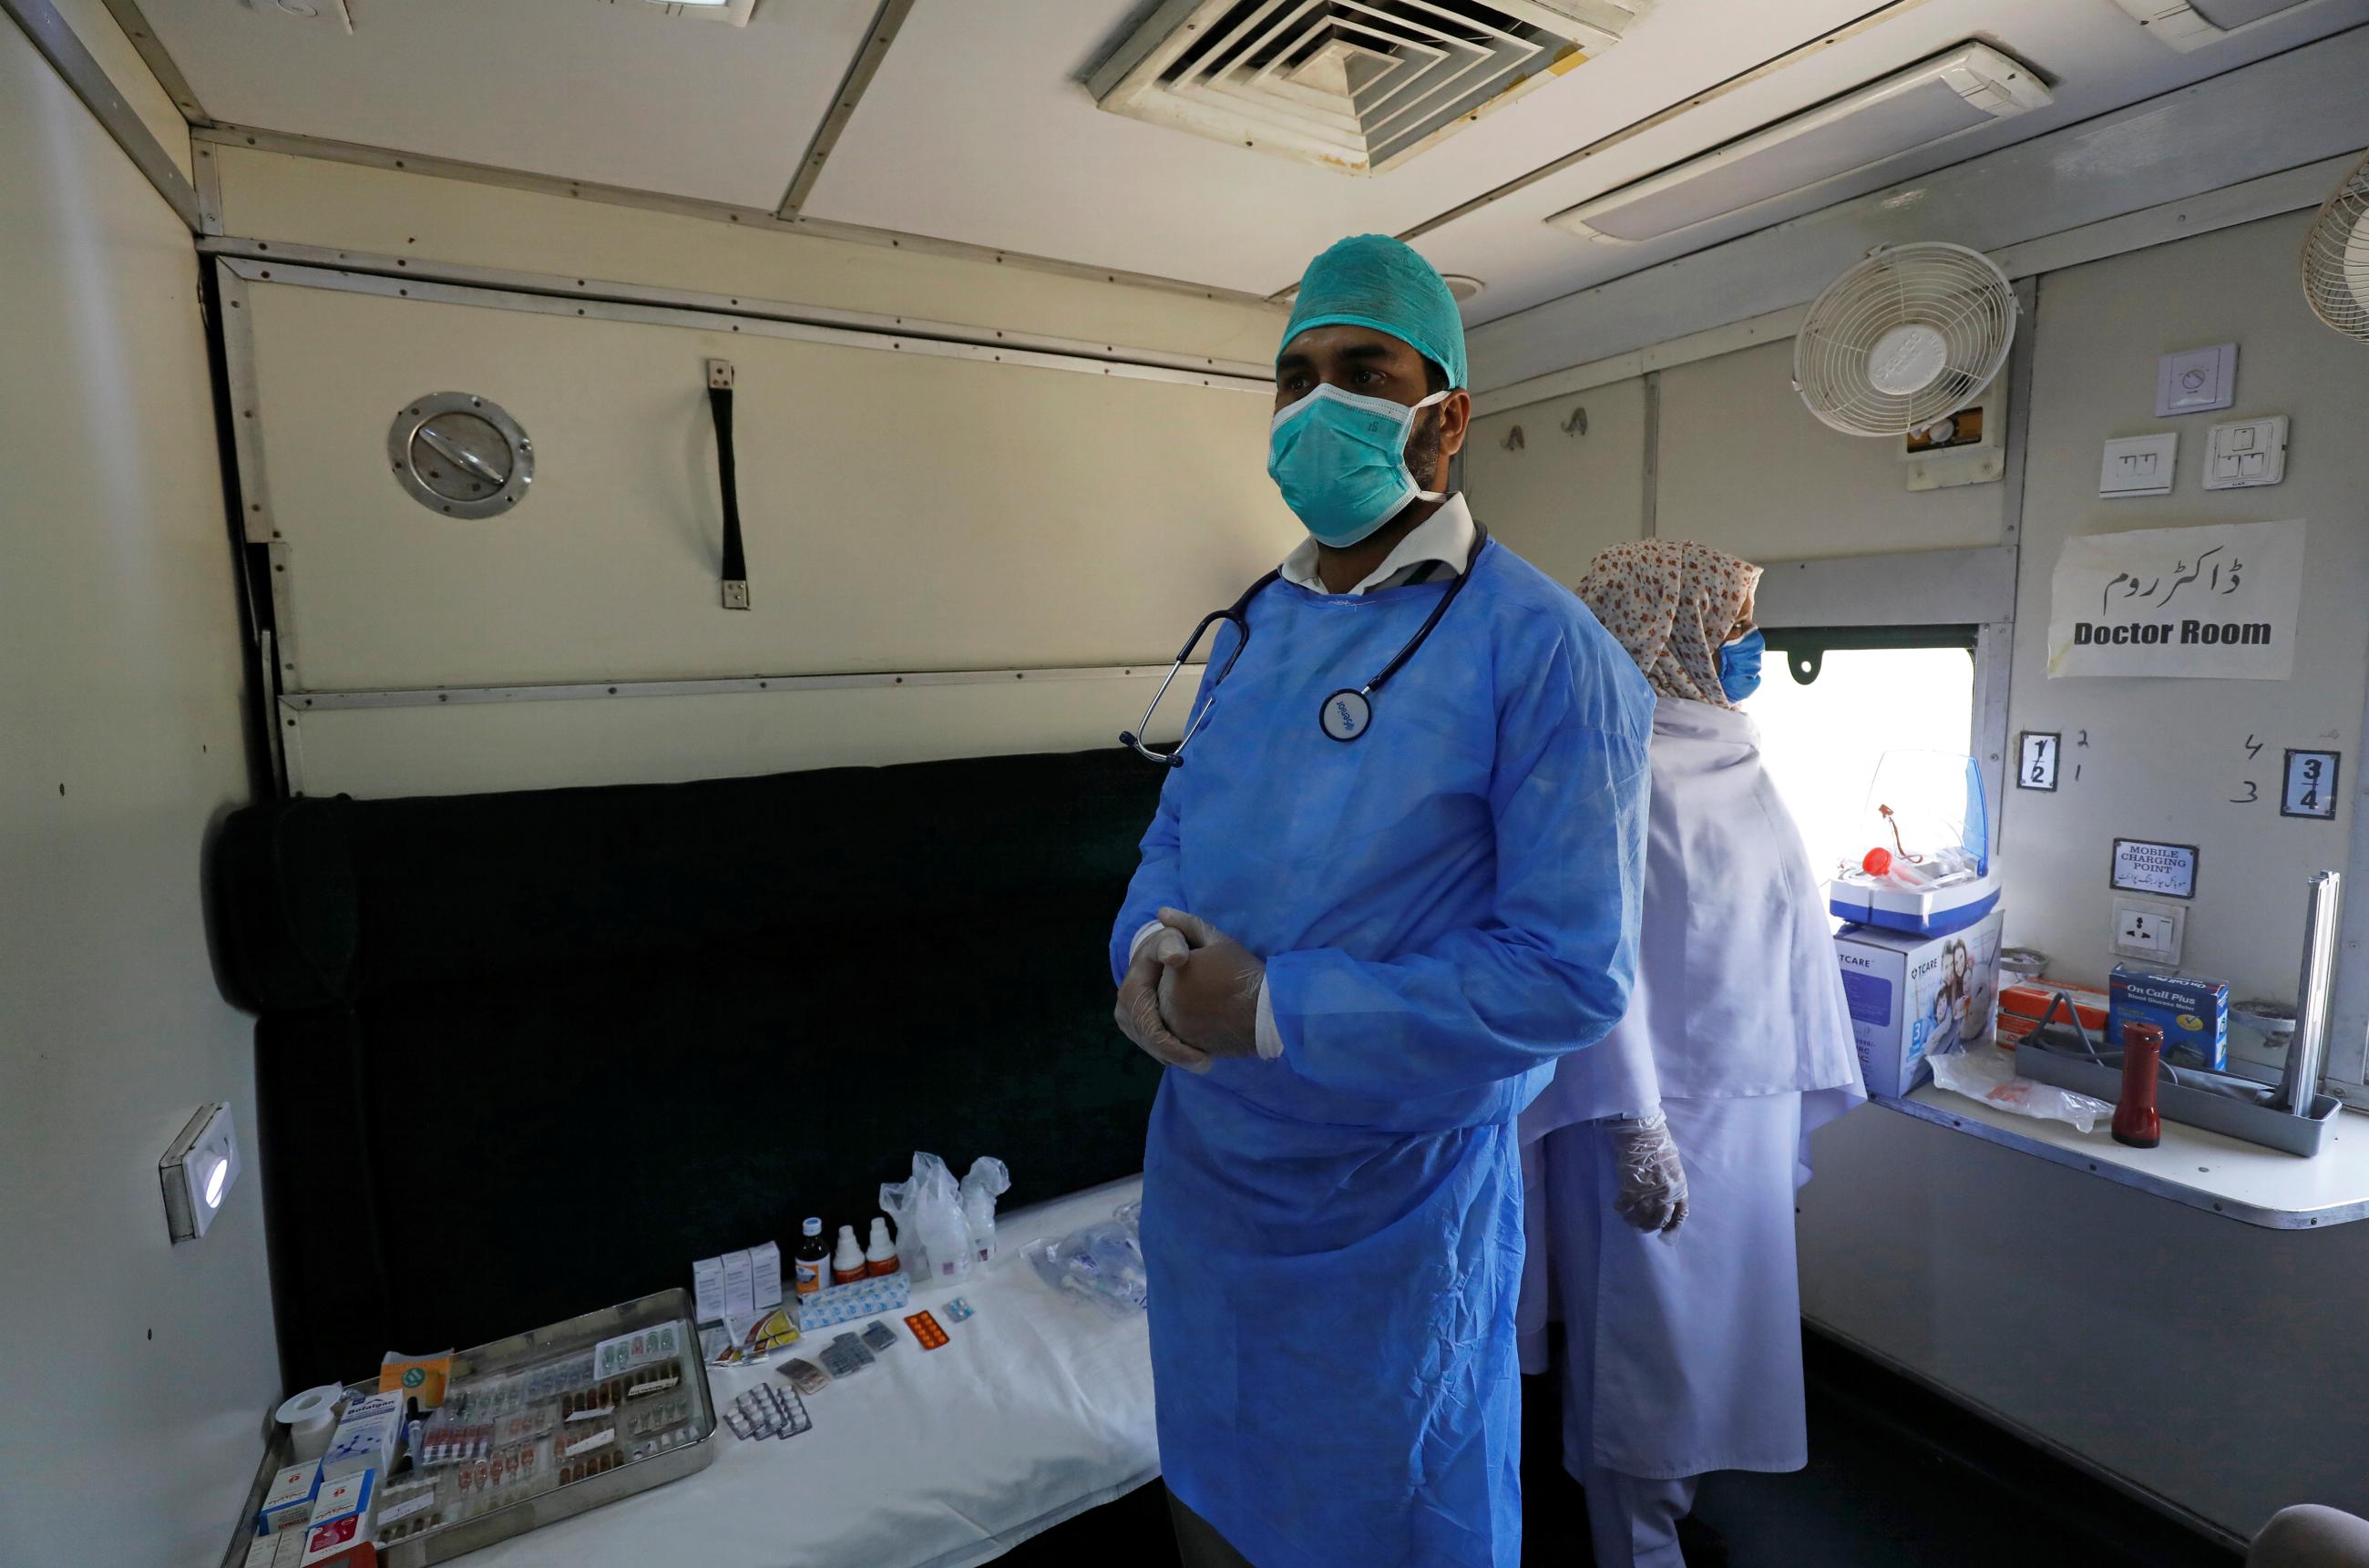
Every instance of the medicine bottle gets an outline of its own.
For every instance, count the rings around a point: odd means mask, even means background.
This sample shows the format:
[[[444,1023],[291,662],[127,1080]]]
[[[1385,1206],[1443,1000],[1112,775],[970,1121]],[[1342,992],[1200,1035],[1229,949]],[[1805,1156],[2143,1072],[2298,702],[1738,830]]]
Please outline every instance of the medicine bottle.
[[[823,1225],[818,1216],[804,1219],[801,1239],[794,1253],[795,1288],[798,1295],[813,1294],[829,1284],[830,1251],[822,1238]]]
[[[837,1252],[832,1260],[832,1282],[838,1286],[853,1283],[866,1277],[867,1266],[863,1248],[856,1240],[852,1224],[839,1227]]]
[[[887,1219],[876,1216],[871,1222],[869,1244],[864,1253],[868,1276],[886,1276],[898,1272],[898,1251],[890,1238]]]

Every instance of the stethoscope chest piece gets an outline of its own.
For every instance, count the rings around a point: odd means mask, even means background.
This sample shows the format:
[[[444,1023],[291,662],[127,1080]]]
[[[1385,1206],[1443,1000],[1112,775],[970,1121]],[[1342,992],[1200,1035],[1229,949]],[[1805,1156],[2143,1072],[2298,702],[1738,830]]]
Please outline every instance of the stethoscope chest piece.
[[[1325,698],[1321,711],[1320,723],[1324,734],[1334,741],[1348,742],[1359,739],[1368,732],[1373,719],[1369,698],[1357,690],[1345,688]]]

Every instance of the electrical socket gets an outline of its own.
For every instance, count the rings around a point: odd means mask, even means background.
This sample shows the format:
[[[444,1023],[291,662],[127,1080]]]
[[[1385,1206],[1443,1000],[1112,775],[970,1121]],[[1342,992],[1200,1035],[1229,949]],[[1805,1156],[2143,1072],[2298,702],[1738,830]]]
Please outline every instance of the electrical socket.
[[[2115,956],[2175,968],[2181,961],[2185,911],[2177,908],[2118,898],[2112,904],[2114,929],[2112,950]]]

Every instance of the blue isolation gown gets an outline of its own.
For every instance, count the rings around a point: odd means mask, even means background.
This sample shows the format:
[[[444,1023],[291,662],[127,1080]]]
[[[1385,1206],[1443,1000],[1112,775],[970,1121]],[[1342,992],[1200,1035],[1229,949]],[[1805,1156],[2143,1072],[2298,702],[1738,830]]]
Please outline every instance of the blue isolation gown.
[[[1653,696],[1635,666],[1577,598],[1494,542],[1425,644],[1374,698],[1371,727],[1356,742],[1335,742],[1319,728],[1322,700],[1378,674],[1439,601],[1444,582],[1331,597],[1278,580],[1252,601],[1248,646],[1220,685],[1200,692],[1209,715],[1166,784],[1112,940],[1115,978],[1139,927],[1165,905],[1198,914],[1264,958],[1281,1058],[1220,1059],[1207,1074],[1166,1073],[1148,1133],[1142,1225],[1162,1469],[1171,1490],[1259,1567],[1516,1564],[1520,1527],[1516,1314],[1524,1244],[1516,1116],[1551,1078],[1558,1057],[1598,1040],[1625,1012],[1640,920]],[[1237,636],[1226,628],[1209,659],[1219,669]]]

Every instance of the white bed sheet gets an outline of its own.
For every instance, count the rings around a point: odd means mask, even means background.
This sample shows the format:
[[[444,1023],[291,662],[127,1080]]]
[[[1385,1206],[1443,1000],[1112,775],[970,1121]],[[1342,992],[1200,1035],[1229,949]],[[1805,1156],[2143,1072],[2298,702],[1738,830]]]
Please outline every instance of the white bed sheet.
[[[807,1399],[814,1430],[793,1438],[741,1441],[719,1425],[715,1460],[697,1474],[466,1556],[470,1568],[963,1568],[988,1562],[1046,1528],[1153,1480],[1159,1472],[1147,1328],[1142,1314],[1116,1320],[1088,1301],[1054,1294],[1017,1254],[1024,1242],[1093,1223],[1139,1194],[1139,1177],[1090,1190],[999,1219],[1000,1258],[963,1286],[917,1288],[907,1310],[933,1310],[952,1343],[924,1353],[896,1313],[884,1316],[900,1342],[875,1366]],[[774,1369],[710,1372],[719,1408]],[[786,1353],[809,1356],[836,1333],[862,1329],[869,1320],[827,1329]],[[955,1294],[967,1298],[977,1316],[956,1323],[939,1308]]]

